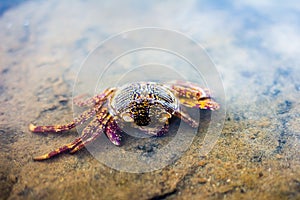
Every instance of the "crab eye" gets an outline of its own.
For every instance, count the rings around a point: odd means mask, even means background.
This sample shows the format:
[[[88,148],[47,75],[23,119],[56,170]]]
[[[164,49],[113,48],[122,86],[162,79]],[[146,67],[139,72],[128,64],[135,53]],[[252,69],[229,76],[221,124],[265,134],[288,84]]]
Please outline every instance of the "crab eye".
[[[130,113],[123,113],[125,114],[121,114],[123,115],[121,116],[125,122],[132,122],[135,120],[131,117]]]
[[[170,113],[164,112],[165,113],[161,113],[159,117],[159,121],[162,122],[166,122],[170,117],[171,119],[171,114]]]

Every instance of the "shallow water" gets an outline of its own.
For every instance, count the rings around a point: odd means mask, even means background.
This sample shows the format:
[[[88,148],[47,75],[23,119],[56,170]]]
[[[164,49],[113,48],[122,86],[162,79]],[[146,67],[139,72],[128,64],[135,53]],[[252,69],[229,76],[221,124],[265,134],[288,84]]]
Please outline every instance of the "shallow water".
[[[0,82],[0,149],[0,199],[7,199],[153,199],[239,199],[243,198],[248,199],[255,197],[259,199],[300,199],[300,159],[299,152],[300,138],[299,117],[300,109],[299,100],[300,94],[299,65],[300,29],[298,17],[300,9],[296,2],[290,1],[282,5],[255,2],[214,4],[204,1],[186,1],[181,3],[126,1],[121,2],[77,1],[72,3],[57,1],[27,1],[2,13],[0,20],[1,31],[0,62],[1,77]],[[192,142],[188,149],[164,168],[152,172],[138,173],[129,173],[116,170],[101,163],[86,148],[73,155],[65,154],[44,162],[33,162],[32,157],[49,151],[73,140],[77,135],[76,130],[60,134],[34,134],[28,131],[28,123],[45,124],[58,124],[65,123],[73,119],[72,99],[73,89],[81,64],[87,55],[91,51],[102,41],[119,32],[146,26],[153,26],[176,30],[188,35],[198,42],[207,50],[222,78],[226,95],[226,104],[221,104],[227,113],[223,128],[216,144],[205,157],[199,154],[211,115],[203,112],[202,125],[194,137],[192,128],[186,127],[187,139],[192,135]],[[161,138],[152,138],[150,143],[139,144],[128,137],[120,151],[134,151],[145,157],[149,156],[172,138],[176,132],[176,121],[168,136]],[[96,87],[89,87],[90,77],[102,70],[100,65],[87,71],[86,80],[78,84],[88,84],[81,90],[92,95]],[[120,69],[124,69],[131,64],[136,65],[147,54],[135,54],[135,56],[119,60]],[[129,75],[122,80],[117,72],[113,71],[109,76],[105,76],[106,83],[131,79]],[[109,53],[118,51],[118,46],[110,46],[103,48]],[[162,56],[163,63],[168,63],[168,56]],[[167,72],[163,71],[160,76],[165,77]],[[108,151],[107,158],[114,152]],[[90,146],[95,149],[96,143]]]

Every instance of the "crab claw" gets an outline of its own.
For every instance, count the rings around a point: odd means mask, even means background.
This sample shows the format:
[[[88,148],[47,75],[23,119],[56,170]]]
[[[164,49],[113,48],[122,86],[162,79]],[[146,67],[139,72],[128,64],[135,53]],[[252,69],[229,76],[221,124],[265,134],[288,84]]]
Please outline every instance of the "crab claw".
[[[209,98],[202,100],[198,101],[198,103],[193,107],[197,108],[202,109],[213,110],[211,111],[218,110],[220,107],[220,105],[210,98]]]
[[[108,123],[105,129],[106,136],[108,137],[108,138],[114,145],[119,146],[121,145],[121,136],[120,134],[121,130],[117,124],[112,118]]]

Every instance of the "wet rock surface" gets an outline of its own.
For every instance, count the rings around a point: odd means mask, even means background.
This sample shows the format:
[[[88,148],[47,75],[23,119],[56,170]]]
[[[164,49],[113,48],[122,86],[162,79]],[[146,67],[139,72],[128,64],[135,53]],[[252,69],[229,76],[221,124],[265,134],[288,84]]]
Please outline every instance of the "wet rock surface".
[[[3,13],[0,19],[1,32],[0,65],[0,144],[0,199],[154,199],[296,199],[300,199],[300,158],[299,154],[300,136],[299,115],[300,111],[299,98],[299,66],[275,66],[258,71],[245,63],[243,67],[224,70],[219,66],[222,73],[227,94],[227,114],[223,129],[217,143],[207,156],[199,156],[198,150],[205,134],[205,124],[209,123],[210,114],[203,114],[202,125],[190,146],[184,154],[165,168],[153,172],[141,173],[128,173],[115,170],[99,163],[85,148],[73,155],[65,154],[43,162],[34,162],[31,157],[45,153],[71,141],[78,136],[76,129],[62,134],[35,134],[28,131],[28,123],[43,124],[61,124],[73,120],[72,103],[72,91],[74,82],[81,63],[89,51],[93,49],[97,43],[116,33],[132,27],[146,25],[135,17],[132,23],[121,18],[130,14],[133,8],[125,7],[120,15],[115,14],[117,8],[123,7],[106,3],[100,4],[93,1],[71,3],[56,1],[47,2],[29,1]],[[151,138],[151,143],[145,142],[141,144],[131,143],[128,137],[122,149],[139,152],[143,157],[151,156],[167,141],[174,136],[175,129],[159,142],[159,138]],[[155,24],[151,12],[147,11],[141,18],[149,24]],[[178,9],[171,3],[169,12]],[[156,25],[169,24],[167,20]],[[134,11],[136,16],[144,13]],[[110,18],[113,23],[106,21]]]

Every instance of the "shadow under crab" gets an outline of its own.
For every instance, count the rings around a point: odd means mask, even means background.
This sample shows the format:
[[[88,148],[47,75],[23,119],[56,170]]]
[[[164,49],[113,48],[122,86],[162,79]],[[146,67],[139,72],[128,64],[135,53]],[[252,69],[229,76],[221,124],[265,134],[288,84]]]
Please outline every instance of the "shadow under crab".
[[[34,157],[34,160],[45,160],[67,151],[74,153],[81,149],[86,145],[94,141],[103,132],[113,144],[120,146],[124,128],[129,126],[138,129],[151,136],[164,136],[169,130],[169,124],[172,117],[179,118],[192,127],[197,128],[200,124],[192,118],[185,109],[188,108],[210,110],[217,110],[220,106],[212,98],[208,90],[203,89],[194,83],[175,81],[166,83],[146,82],[139,82],[127,84],[118,88],[108,88],[102,93],[84,101],[80,101],[76,98],[74,103],[78,106],[83,107],[93,106],[72,121],[72,122],[62,125],[36,126],[32,124],[29,125],[29,130],[33,132],[61,132],[69,130],[90,120],[89,124],[82,131],[81,136],[77,138],[72,142],[41,156]]]

